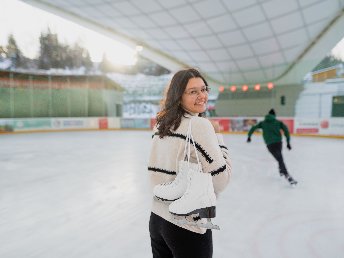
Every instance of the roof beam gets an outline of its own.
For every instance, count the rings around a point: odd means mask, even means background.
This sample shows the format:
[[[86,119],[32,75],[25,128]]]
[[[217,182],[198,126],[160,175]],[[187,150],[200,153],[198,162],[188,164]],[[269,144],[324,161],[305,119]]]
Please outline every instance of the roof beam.
[[[314,68],[331,50],[343,37],[344,19],[344,7],[319,34],[308,46],[290,66],[286,70],[282,75],[275,79],[276,84],[280,84],[281,85],[285,84],[302,83],[304,76]]]

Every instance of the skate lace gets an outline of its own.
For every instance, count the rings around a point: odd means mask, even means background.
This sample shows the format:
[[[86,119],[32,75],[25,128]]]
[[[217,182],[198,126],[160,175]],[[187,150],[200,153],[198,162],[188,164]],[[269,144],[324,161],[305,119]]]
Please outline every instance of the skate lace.
[[[190,170],[190,164],[191,148],[191,144],[193,145],[197,161],[198,167],[198,172],[201,172],[202,170],[201,164],[198,155],[197,150],[194,139],[192,135],[192,119],[191,117],[189,124],[186,136],[186,142],[184,148],[184,156],[186,159],[188,166],[187,164],[187,169]],[[188,181],[186,190],[182,197],[179,199],[183,199],[188,196],[190,192],[191,178],[190,174],[188,172]]]
[[[198,166],[200,171],[201,171],[201,164],[198,156],[198,152],[196,147],[194,139],[192,135],[192,119],[191,117],[189,124],[186,136],[186,140],[184,148],[184,156],[188,164],[188,169],[190,168],[190,164],[191,148],[191,144],[193,145],[197,161]]]
[[[189,189],[192,187],[190,187],[191,183],[191,178],[192,177],[188,176],[188,181],[186,190],[182,197],[179,199],[184,199],[185,198],[189,195],[190,191]]]

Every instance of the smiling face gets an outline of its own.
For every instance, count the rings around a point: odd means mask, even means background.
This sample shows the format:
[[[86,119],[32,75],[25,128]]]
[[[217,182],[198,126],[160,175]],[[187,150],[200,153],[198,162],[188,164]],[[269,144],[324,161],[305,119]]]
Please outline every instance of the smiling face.
[[[196,77],[194,78],[190,78],[188,82],[185,90],[182,97],[181,104],[184,109],[192,113],[202,113],[206,111],[206,106],[208,99],[208,89],[205,83],[202,79],[203,78]]]

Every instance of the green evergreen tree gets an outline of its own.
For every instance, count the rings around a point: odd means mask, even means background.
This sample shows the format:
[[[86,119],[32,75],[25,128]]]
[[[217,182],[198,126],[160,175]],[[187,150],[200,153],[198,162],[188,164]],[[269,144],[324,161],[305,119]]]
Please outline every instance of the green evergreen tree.
[[[82,53],[82,64],[85,68],[86,66],[86,70],[90,70],[93,66],[93,62],[92,61],[89,53],[88,50],[84,49]]]
[[[63,51],[63,46],[59,43],[57,34],[53,34],[48,27],[48,31],[45,33],[42,32],[40,36],[39,43],[40,41],[40,52],[38,60],[38,68],[42,69],[59,68],[64,68],[64,65],[62,61],[64,56]]]
[[[12,63],[12,67],[15,68],[22,67],[24,62],[24,58],[21,51],[20,50],[13,35],[11,33],[8,37],[8,42],[6,48],[6,57],[10,59]]]
[[[6,47],[0,46],[0,60],[2,58],[6,58],[7,54],[7,52],[5,48]]]
[[[85,67],[88,71],[92,66],[92,62],[88,51],[76,43],[73,47],[67,47],[67,57],[66,62],[68,67],[73,68]]]
[[[49,28],[46,33],[41,32],[40,39],[40,54],[38,60],[38,66],[40,69],[61,68],[67,68],[71,69],[80,67],[85,66],[88,71],[92,66],[92,62],[88,51],[76,43],[73,47],[59,43],[57,34],[53,34]]]
[[[99,66],[99,70],[103,73],[107,73],[112,72],[114,71],[113,66],[108,59],[105,53],[103,53],[102,60]]]
[[[320,61],[320,63],[311,71],[313,72],[324,69],[334,66],[341,63],[344,64],[343,60],[341,60],[331,55],[328,55]]]

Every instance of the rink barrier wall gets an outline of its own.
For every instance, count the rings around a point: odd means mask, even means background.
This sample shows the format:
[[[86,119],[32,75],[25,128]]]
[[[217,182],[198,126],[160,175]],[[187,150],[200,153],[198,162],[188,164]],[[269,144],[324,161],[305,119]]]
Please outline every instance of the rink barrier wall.
[[[92,117],[88,118],[80,117],[81,118],[76,117],[74,118],[32,118],[0,119],[0,133],[9,133],[13,132],[15,133],[26,132],[59,131],[87,130],[96,130],[119,129],[121,125],[120,118],[116,117]]]
[[[75,118],[32,118],[0,119],[0,133],[10,133],[52,131],[91,130],[117,130],[122,129],[127,130],[131,129],[138,130],[152,130],[156,122],[155,118],[130,118],[108,117],[92,117],[88,118],[80,117]],[[284,122],[292,135],[311,136],[319,136],[340,138],[344,138],[344,118],[301,118],[283,117],[278,119]],[[241,134],[246,134],[253,125],[265,118],[262,117],[215,117],[209,119],[218,122],[222,133]]]
[[[294,135],[307,136],[318,136],[338,138],[344,138],[344,118],[302,118],[284,117],[280,117],[279,120],[286,124],[289,130],[290,134]],[[218,122],[220,126],[220,130],[222,133],[241,134],[247,134],[247,133],[253,125],[264,119],[264,117],[214,117],[209,119]],[[152,117],[151,122],[151,129],[155,126],[156,120]],[[259,130],[257,130],[258,135],[259,134]]]

